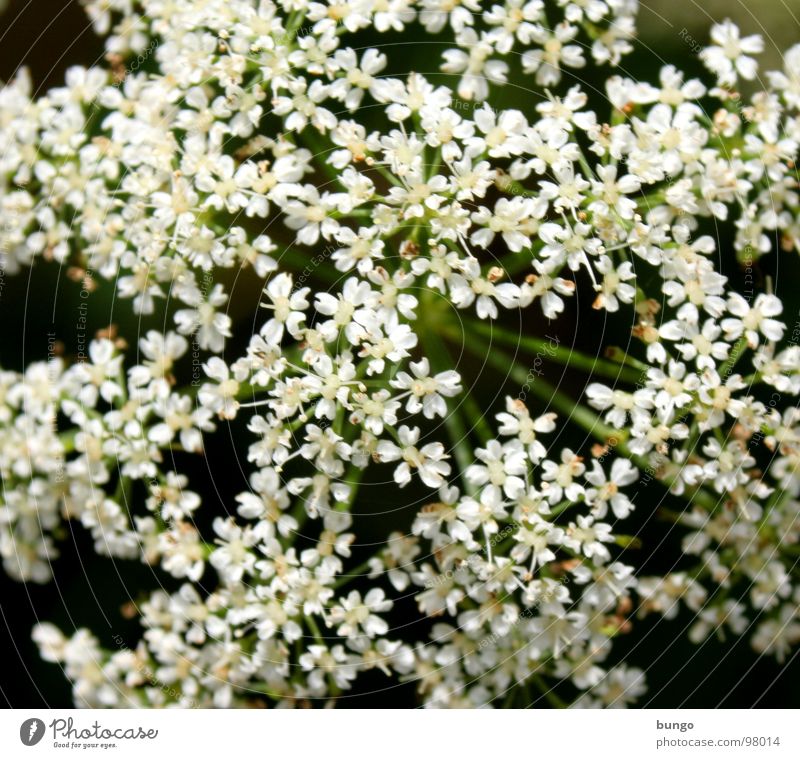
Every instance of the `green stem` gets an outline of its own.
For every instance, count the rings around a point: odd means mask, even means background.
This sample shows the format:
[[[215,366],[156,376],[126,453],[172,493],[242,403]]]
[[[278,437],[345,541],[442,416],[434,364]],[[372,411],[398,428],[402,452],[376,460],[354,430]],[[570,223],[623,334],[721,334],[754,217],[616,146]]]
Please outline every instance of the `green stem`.
[[[447,413],[444,418],[444,424],[449,436],[456,462],[462,474],[474,462],[473,451],[468,439],[469,432],[466,427],[460,413]],[[442,357],[447,355],[446,349],[439,335],[432,331],[423,329],[420,333],[420,337],[432,366],[434,370],[440,369]],[[475,488],[462,476],[461,478],[466,492],[473,496],[477,494]]]
[[[340,173],[332,166],[327,162],[326,158],[332,149],[321,137],[315,127],[310,126],[303,131],[301,136],[301,140],[312,152],[312,156],[315,160],[315,165],[321,169],[331,182],[343,186],[340,182]]]
[[[332,588],[337,589],[356,579],[361,578],[369,574],[370,569],[369,558],[352,569],[347,574],[343,574],[333,583]]]
[[[567,708],[567,703],[560,698],[545,681],[540,675],[533,673],[530,678],[535,685],[551,706],[558,709],[563,709]]]
[[[484,444],[497,437],[496,436],[486,418],[485,413],[479,406],[471,392],[466,392],[461,400],[461,405],[468,418],[473,424],[472,428]]]
[[[591,375],[598,375],[613,379],[634,383],[640,381],[641,375],[635,370],[604,359],[587,355],[571,348],[561,346],[555,337],[546,339],[521,335],[496,324],[470,320],[466,323],[470,333],[476,332],[508,346],[524,348],[526,352],[534,353],[543,360],[548,360],[561,365],[582,370]],[[455,330],[449,329],[446,334],[453,339],[461,339],[462,335],[457,334]]]
[[[70,453],[75,451],[75,439],[77,434],[77,430],[71,430],[60,434],[59,435],[59,440],[63,448],[64,454]]]
[[[602,421],[599,416],[545,381],[536,376],[532,382],[524,368],[515,365],[510,357],[500,352],[493,350],[487,354],[479,354],[500,370],[507,373],[513,379],[546,402],[548,407],[552,407],[603,444],[608,444],[610,439],[617,440],[613,448],[626,457],[642,471],[651,471],[654,467],[648,458],[633,453],[627,445],[628,432],[615,429]],[[720,497],[698,488],[693,491],[688,488],[683,497],[690,499],[710,511],[715,509],[719,503]],[[672,487],[678,475],[666,475],[657,479],[668,487]],[[467,347],[477,351],[478,346],[468,344]]]
[[[723,382],[730,376],[734,368],[744,353],[748,345],[747,336],[741,336],[734,345],[728,358],[722,365],[719,371],[719,375]]]
[[[308,626],[318,644],[322,645],[324,644],[322,635],[318,625],[312,615],[308,614],[303,617],[307,626]]]

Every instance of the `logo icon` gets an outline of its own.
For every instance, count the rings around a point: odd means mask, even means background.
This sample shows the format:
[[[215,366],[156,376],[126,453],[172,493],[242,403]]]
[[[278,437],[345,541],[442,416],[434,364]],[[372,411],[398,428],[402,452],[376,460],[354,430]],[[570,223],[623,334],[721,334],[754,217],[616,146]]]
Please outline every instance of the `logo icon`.
[[[43,721],[37,718],[25,719],[20,728],[20,738],[23,744],[27,746],[31,746],[35,745],[41,740],[44,735],[45,729],[45,725]]]

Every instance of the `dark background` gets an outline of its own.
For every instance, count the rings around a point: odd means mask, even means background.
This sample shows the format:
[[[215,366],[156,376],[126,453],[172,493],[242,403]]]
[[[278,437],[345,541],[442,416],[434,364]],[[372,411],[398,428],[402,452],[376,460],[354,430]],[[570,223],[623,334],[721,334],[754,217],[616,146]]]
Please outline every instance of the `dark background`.
[[[57,666],[42,662],[29,634],[37,619],[51,621],[67,632],[84,625],[95,631],[104,646],[113,649],[116,634],[133,648],[140,632],[137,621],[124,618],[123,604],[138,600],[160,584],[171,590],[172,586],[143,566],[98,558],[86,532],[78,525],[60,545],[62,556],[56,566],[58,580],[43,586],[17,584],[0,571],[0,649],[5,652],[0,670],[0,702],[6,707],[62,707],[71,705],[70,686]],[[637,623],[633,634],[615,641],[614,659],[628,658],[631,664],[648,668],[650,691],[641,704],[656,707],[799,707],[796,662],[782,667],[771,658],[758,659],[745,639],[710,640],[700,648],[689,643],[682,632],[693,619],[686,612],[678,620],[661,624],[655,617]],[[68,65],[96,63],[103,58],[102,42],[94,35],[80,6],[73,0],[13,0],[0,21],[0,79],[8,80],[20,64],[27,65],[40,91],[59,84]],[[55,265],[37,265],[35,271],[7,277],[0,298],[0,366],[17,370],[47,355],[47,334],[53,332],[67,343],[79,300],[77,285],[59,283]],[[678,33],[685,26],[701,42],[711,13],[715,19],[737,14],[746,32],[762,31],[761,23],[771,23],[766,31],[780,44],[797,40],[798,24],[786,6],[768,2],[757,19],[743,6],[660,2],[640,11],[640,28],[646,47],[624,60],[623,69],[632,76],[655,79],[663,57],[695,73],[699,68]],[[181,466],[190,476],[193,488],[205,495],[204,508],[222,513],[234,494],[247,486],[231,444],[223,438],[208,449],[208,460],[181,460]],[[593,299],[588,289],[556,324],[560,340],[597,355],[608,342],[624,343],[630,326],[619,317],[606,320],[588,307]],[[361,681],[361,695],[342,700],[343,707],[408,707],[415,702],[411,684],[379,693],[386,681],[379,675]],[[778,293],[788,302],[786,321],[791,324],[797,318],[797,256],[781,257],[781,270],[770,260],[757,266],[756,276],[773,275]],[[660,541],[669,527],[651,515],[662,499],[662,490],[654,483],[639,496],[632,526],[645,543]],[[125,305],[115,314],[110,299],[100,291],[93,295],[88,335],[114,321],[133,324]],[[552,366],[546,374],[548,381],[579,391],[586,379]],[[627,559],[653,573],[666,569],[658,559],[637,554]],[[743,277],[731,255],[722,262],[725,271],[741,289]],[[493,104],[503,106],[520,96],[510,85]],[[216,469],[236,472],[223,480],[210,481],[208,462]],[[478,390],[490,401],[499,388],[479,379]],[[385,525],[359,534],[362,539],[388,532]],[[674,556],[681,535],[668,534],[666,539]],[[592,83],[589,73],[583,78],[588,87],[601,85],[602,74]],[[525,323],[525,331],[543,333],[538,323]],[[245,302],[258,292],[244,282]],[[398,517],[397,528],[407,527],[407,513]],[[773,60],[779,60],[774,44],[767,43]],[[414,52],[415,64],[427,51]],[[422,62],[416,70],[435,70]],[[394,611],[402,618],[403,606]]]

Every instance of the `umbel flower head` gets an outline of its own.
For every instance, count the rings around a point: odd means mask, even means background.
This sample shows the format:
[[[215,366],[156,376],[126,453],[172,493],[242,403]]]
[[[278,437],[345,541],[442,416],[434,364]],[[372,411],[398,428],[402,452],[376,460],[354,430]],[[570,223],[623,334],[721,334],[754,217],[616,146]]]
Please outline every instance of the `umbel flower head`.
[[[52,580],[67,519],[80,524],[108,560],[143,562],[168,586],[135,598],[142,634],[128,642],[41,622],[32,633],[45,659],[62,664],[78,705],[170,707],[322,704],[377,686],[404,683],[426,707],[524,706],[536,702],[612,708],[634,703],[645,694],[646,651],[621,662],[613,643],[651,613],[669,623],[685,607],[696,616],[688,638],[745,637],[756,651],[784,661],[800,639],[800,589],[796,565],[800,519],[800,333],[768,278],[744,291],[736,282],[736,263],[796,255],[800,226],[797,174],[800,48],[747,101],[735,90],[756,78],[761,42],[726,22],[712,28],[702,81],[666,64],[657,82],[634,81],[614,69],[633,44],[636,1],[478,3],[262,0],[83,0],[92,22],[106,40],[109,65],[69,69],[64,85],[35,98],[25,71],[0,90],[0,264],[8,275],[57,265],[93,314],[101,290],[116,298],[120,325],[17,371],[0,371],[0,552],[6,572],[25,583]],[[581,353],[563,338],[586,293],[595,312],[628,320],[602,357]],[[401,41],[444,38],[439,76],[411,72]],[[239,453],[238,492],[214,491],[195,460],[228,486],[237,477],[210,452],[221,437]],[[601,71],[606,99],[593,105],[574,72]],[[493,107],[502,86],[524,86],[514,108]],[[643,558],[658,550],[671,571],[643,574]],[[571,372],[562,389],[548,381],[546,368]],[[651,545],[636,536],[644,522],[659,524]]]

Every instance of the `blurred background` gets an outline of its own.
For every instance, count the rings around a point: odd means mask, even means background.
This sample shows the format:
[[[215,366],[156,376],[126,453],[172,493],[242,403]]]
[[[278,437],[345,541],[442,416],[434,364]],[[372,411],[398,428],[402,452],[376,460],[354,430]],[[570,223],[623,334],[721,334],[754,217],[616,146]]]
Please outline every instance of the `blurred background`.
[[[56,567],[58,581],[42,586],[27,586],[11,581],[0,571],[0,647],[5,653],[0,671],[0,705],[18,707],[71,706],[70,687],[57,666],[42,662],[29,636],[36,619],[52,620],[68,633],[79,626],[90,626],[107,647],[113,647],[112,636],[119,635],[133,648],[140,630],[135,619],[127,618],[123,604],[158,585],[149,568],[97,558],[84,530],[78,527],[62,542],[62,557]],[[636,632],[614,646],[616,659],[632,651],[632,664],[649,666],[648,677],[653,686],[648,705],[655,707],[752,707],[800,707],[800,688],[790,686],[795,671],[784,670],[771,659],[760,660],[743,640],[709,641],[700,652],[680,633],[691,620],[690,616],[669,624],[658,624],[654,618],[636,625]],[[656,78],[659,67],[667,60],[694,74],[701,70],[686,35],[705,45],[710,24],[730,16],[746,34],[761,33],[766,41],[766,67],[781,67],[781,50],[800,41],[800,0],[761,0],[757,3],[720,0],[657,0],[642,4],[639,16],[640,49],[623,60],[622,71],[635,79]],[[28,67],[39,92],[61,83],[69,65],[102,63],[103,42],[94,35],[77,0],[0,0],[0,79],[8,80],[21,65]],[[4,328],[0,346],[0,366],[16,370],[47,356],[48,333],[66,341],[78,301],[78,287],[68,287],[56,298],[58,271],[54,264],[7,278],[0,296],[0,318]],[[590,309],[558,320],[561,340],[590,352],[602,350],[597,335],[627,334],[631,325],[611,320],[601,326]],[[412,706],[413,686],[397,688],[384,695],[368,696],[372,685],[380,689],[382,682],[364,682],[364,695],[342,703],[352,707]],[[209,473],[204,461],[189,461],[184,468],[200,493],[216,492],[220,508],[242,485],[231,475],[228,492],[208,480]],[[114,320],[125,334],[125,321],[135,322],[127,313],[112,313],[109,295],[99,291],[93,297],[89,334]],[[213,449],[214,467],[238,466],[235,451],[223,445]],[[644,543],[664,526],[652,519],[641,525]],[[654,573],[664,569],[656,560],[643,555],[638,562]],[[800,272],[794,259],[781,279],[796,282]],[[741,276],[731,255],[725,272],[741,284]],[[602,76],[583,70],[581,79],[601,87]],[[417,70],[432,71],[433,65],[413,58]],[[767,262],[757,275],[774,274]],[[487,396],[496,397],[497,387],[486,387]],[[636,512],[646,516],[646,499]],[[250,303],[256,289],[240,302]]]

